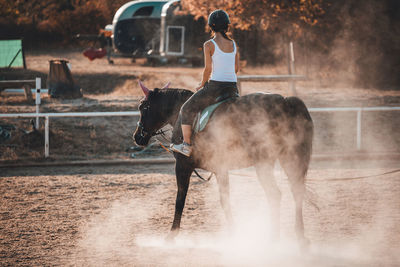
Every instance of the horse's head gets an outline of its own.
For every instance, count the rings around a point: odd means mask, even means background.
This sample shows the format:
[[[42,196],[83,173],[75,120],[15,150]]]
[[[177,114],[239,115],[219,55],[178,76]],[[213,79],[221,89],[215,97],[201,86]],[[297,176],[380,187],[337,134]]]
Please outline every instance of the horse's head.
[[[144,86],[140,80],[139,85],[143,92],[145,97],[141,102],[139,106],[140,116],[136,129],[133,136],[136,144],[143,146],[147,145],[151,137],[155,135],[158,130],[163,127],[165,123],[163,120],[162,111],[160,108],[161,106],[160,99],[155,96],[157,89],[151,90]],[[168,83],[161,89],[165,89],[169,87],[169,83]]]

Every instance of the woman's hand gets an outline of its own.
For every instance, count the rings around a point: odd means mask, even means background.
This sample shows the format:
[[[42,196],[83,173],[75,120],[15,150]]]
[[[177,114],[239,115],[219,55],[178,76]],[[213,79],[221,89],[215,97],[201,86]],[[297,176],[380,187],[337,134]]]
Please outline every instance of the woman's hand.
[[[201,84],[195,88],[195,90],[196,92],[203,88],[205,86],[202,86]]]

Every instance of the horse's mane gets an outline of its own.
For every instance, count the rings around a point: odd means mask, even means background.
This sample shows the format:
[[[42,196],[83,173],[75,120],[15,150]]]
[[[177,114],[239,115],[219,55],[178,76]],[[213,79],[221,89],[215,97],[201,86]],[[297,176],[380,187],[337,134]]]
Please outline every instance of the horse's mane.
[[[155,88],[154,91],[155,92],[159,94],[160,94],[173,97],[185,96],[186,95],[193,94],[193,92],[189,90],[186,89],[172,88],[163,89]]]
[[[170,107],[176,106],[178,104],[183,104],[193,93],[192,91],[184,89],[173,88],[163,89],[156,88],[155,90],[150,93],[149,100],[154,101],[156,102],[161,101],[163,102],[163,106]]]

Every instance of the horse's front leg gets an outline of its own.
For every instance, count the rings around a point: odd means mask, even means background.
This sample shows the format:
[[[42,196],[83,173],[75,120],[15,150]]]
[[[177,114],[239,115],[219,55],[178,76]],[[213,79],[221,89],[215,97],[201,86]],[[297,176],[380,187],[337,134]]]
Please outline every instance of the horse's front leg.
[[[184,162],[180,161],[178,156],[175,167],[177,186],[178,188],[177,193],[174,218],[171,230],[166,239],[171,242],[176,237],[179,232],[180,224],[183,211],[190,180],[190,177],[194,169],[190,166]]]
[[[230,202],[230,195],[229,180],[229,176],[227,171],[222,171],[224,172],[218,172],[216,175],[217,180],[219,188],[220,200],[220,202],[225,214],[225,216],[230,227],[233,223],[233,220]]]

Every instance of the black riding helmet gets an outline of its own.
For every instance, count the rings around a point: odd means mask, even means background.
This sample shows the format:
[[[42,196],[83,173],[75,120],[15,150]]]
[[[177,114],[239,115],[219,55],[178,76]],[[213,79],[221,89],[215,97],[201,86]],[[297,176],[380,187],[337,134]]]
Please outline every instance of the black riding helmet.
[[[208,24],[214,32],[218,32],[227,30],[228,26],[230,23],[229,15],[223,10],[219,9],[212,12],[209,16],[208,20]]]

